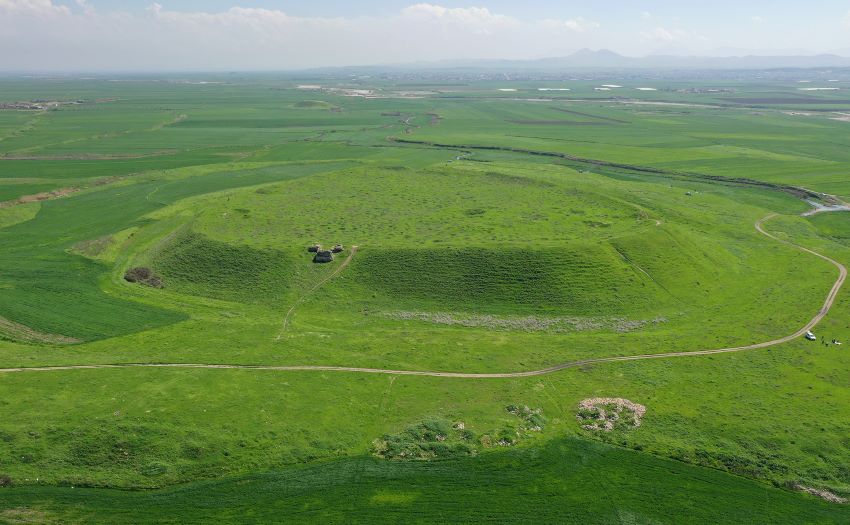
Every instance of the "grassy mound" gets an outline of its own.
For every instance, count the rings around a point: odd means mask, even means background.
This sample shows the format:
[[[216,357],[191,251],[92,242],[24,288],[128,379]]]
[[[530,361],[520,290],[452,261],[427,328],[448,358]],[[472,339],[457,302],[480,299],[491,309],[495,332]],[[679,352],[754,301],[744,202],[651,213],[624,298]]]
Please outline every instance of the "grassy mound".
[[[662,291],[648,279],[625,263],[616,251],[608,245],[580,244],[557,250],[517,249],[502,250],[478,248],[456,249],[399,249],[365,252],[352,271],[371,288],[393,298],[397,302],[431,303],[443,307],[488,311],[556,311],[574,314],[624,313],[648,308],[664,299]]]
[[[218,299],[248,302],[262,302],[274,300],[287,290],[290,274],[290,260],[284,253],[274,250],[259,250],[243,246],[236,246],[209,239],[201,235],[189,233],[169,242],[154,256],[153,267],[162,276],[165,286],[174,291]]]
[[[267,186],[262,193],[244,191],[212,196],[192,204],[211,210],[195,223],[195,230],[212,238],[266,248],[309,244],[321,239],[331,242],[398,248],[489,246],[557,246],[569,241],[610,239],[642,228],[638,208],[616,198],[619,192],[568,180],[567,176],[578,175],[568,170],[536,169],[508,164],[479,166],[455,164],[426,170],[388,169],[359,169],[302,179],[296,182]],[[252,210],[247,216],[239,210]]]

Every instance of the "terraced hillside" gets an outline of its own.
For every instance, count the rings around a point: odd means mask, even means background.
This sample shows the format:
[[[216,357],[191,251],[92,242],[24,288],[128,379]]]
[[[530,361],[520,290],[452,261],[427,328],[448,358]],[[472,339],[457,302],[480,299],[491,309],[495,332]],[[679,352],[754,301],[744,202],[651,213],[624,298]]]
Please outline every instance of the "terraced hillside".
[[[691,522],[847,522],[849,507],[836,503],[849,495],[847,430],[849,354],[829,341],[846,339],[848,304],[838,268],[850,262],[850,229],[843,211],[804,216],[812,200],[828,207],[846,199],[847,157],[839,139],[846,124],[821,113],[800,116],[793,106],[737,102],[724,95],[678,92],[687,82],[612,100],[578,81],[572,93],[542,96],[533,82],[506,93],[490,82],[440,88],[412,99],[393,83],[374,81],[375,98],[349,97],[332,90],[306,91],[284,77],[241,77],[222,83],[0,80],[0,99],[85,100],[50,111],[0,111],[0,521],[97,521],[107,507],[112,522],[267,520],[283,512],[300,522],[400,521],[416,512],[432,521],[483,521],[496,512],[521,520],[668,522],[687,508]],[[342,247],[329,264],[314,263],[308,246]],[[818,342],[790,338],[815,317]],[[737,99],[758,98],[764,86],[736,84]],[[741,349],[733,354],[693,354],[713,349]],[[787,94],[797,87],[777,84],[770,89]],[[108,489],[156,490],[132,494]]]

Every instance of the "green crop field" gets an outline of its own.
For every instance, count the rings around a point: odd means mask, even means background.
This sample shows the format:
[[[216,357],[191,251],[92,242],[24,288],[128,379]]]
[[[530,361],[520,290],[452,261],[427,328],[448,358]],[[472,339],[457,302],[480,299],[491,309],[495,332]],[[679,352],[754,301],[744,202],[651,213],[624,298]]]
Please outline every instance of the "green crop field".
[[[573,81],[570,92],[546,92],[551,83],[527,81],[422,82],[414,96],[407,84],[382,78],[308,81],[333,87],[301,89],[304,78],[233,74],[206,84],[168,77],[113,83],[104,78],[0,78],[0,102],[56,101],[47,109],[0,109],[0,523],[377,523],[381,522],[698,523],[850,523],[850,306],[841,269],[850,262],[850,221],[840,205],[850,197],[850,123],[835,116],[850,110],[850,102],[834,91],[801,95],[796,84],[779,81],[651,81],[655,91],[598,92],[593,81]],[[312,262],[314,244],[342,247],[326,265]]]

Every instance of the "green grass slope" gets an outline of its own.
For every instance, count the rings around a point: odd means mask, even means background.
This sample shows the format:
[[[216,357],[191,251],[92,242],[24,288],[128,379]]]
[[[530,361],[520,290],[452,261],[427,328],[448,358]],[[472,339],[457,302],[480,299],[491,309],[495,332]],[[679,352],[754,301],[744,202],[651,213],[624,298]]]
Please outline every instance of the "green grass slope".
[[[191,203],[216,211],[204,215],[197,225],[198,231],[214,238],[265,247],[308,244],[312,242],[355,244],[379,247],[464,246],[555,244],[588,237],[606,239],[640,227],[641,209],[624,200],[612,198],[590,184],[562,184],[572,172],[552,169],[544,170],[519,164],[492,166],[473,165],[452,168],[442,167],[420,170],[381,167],[357,169],[331,176],[313,177],[295,184],[271,186],[262,192],[236,192]],[[248,217],[236,210],[252,210]]]
[[[259,250],[243,246],[235,246],[211,240],[195,233],[183,233],[159,246],[152,262],[152,268],[163,278],[165,287],[178,292],[226,300],[261,301],[279,300],[289,285],[291,262],[285,253],[273,250]]]
[[[222,170],[215,167],[192,168],[182,172],[160,174],[123,184],[117,184],[59,199],[43,202],[37,214],[29,220],[0,229],[0,242],[4,248],[0,254],[0,284],[5,292],[0,297],[0,316],[40,331],[85,340],[98,339],[145,330],[183,320],[187,317],[184,313],[131,301],[101,292],[101,279],[110,270],[104,264],[71,253],[71,248],[79,242],[100,238],[130,227],[151,222],[143,216],[177,201],[198,194],[220,191],[230,188],[301,177],[341,167],[336,163],[265,166],[244,170]],[[273,258],[277,256],[266,254],[259,257]]]
[[[798,217],[809,206],[797,197],[764,187],[726,184],[684,172],[678,176],[509,151],[504,148],[559,152],[612,162],[797,185],[847,196],[848,151],[841,139],[848,123],[831,120],[838,95],[795,97],[799,87],[778,82],[653,81],[660,91],[598,94],[592,82],[571,82],[572,93],[537,92],[544,83],[511,81],[520,91],[506,94],[503,81],[447,86],[360,79],[382,96],[368,99],[298,91],[296,82],[278,76],[227,75],[221,84],[144,80],[118,84],[100,79],[0,80],[3,100],[85,98],[87,103],[38,114],[0,113],[0,201],[59,186],[82,188],[69,197],[0,210],[0,318],[0,327],[43,337],[0,335],[2,367],[131,363],[227,363],[251,365],[319,365],[481,373],[533,370],[578,359],[731,347],[792,334],[814,316],[838,273],[825,261],[757,233],[752,225],[770,213],[780,213],[765,226],[772,234],[850,264],[847,214]],[[0,489],[0,521],[65,522],[320,521],[488,521],[640,523],[845,523],[848,509],[787,490],[802,485],[850,496],[848,429],[850,354],[841,346],[799,340],[754,352],[596,364],[542,376],[482,379],[330,372],[139,367],[0,374],[0,476],[10,475],[17,487]],[[480,455],[451,461],[389,462],[366,456],[384,436],[404,437],[424,421],[463,422],[470,436],[518,436],[512,403],[540,408],[547,425],[505,449],[462,437],[427,442],[418,452],[453,450]],[[600,433],[582,428],[575,415],[581,399],[622,396],[648,407],[641,427]],[[844,290],[816,334],[848,343],[850,303]],[[126,268],[149,265],[166,280],[162,290],[123,282]],[[314,265],[305,247],[315,242],[348,247],[332,264]],[[737,90],[731,95],[692,92],[708,85]],[[459,146],[441,147],[395,141],[393,137]],[[149,493],[79,488],[158,489]],[[77,338],[77,345],[54,345],[62,336]],[[788,112],[796,102],[818,112]],[[400,89],[432,92],[408,99]]]
[[[365,251],[352,269],[350,278],[361,280],[366,288],[385,295],[399,307],[412,306],[470,310],[484,312],[552,312],[570,315],[616,315],[654,310],[666,299],[664,292],[647,278],[629,266],[615,250],[608,245],[572,243],[561,248],[540,249],[532,245],[524,249],[514,247],[503,249],[482,248],[396,249]]]
[[[47,524],[69,521],[92,523],[263,523],[283,521],[290,523],[444,523],[614,523],[837,524],[850,520],[849,507],[831,506],[812,497],[789,493],[726,474],[575,439],[555,442],[541,448],[489,453],[477,458],[426,463],[406,463],[367,458],[355,458],[234,479],[194,484],[150,493],[137,493],[78,488],[38,488],[4,489],[0,507],[0,520],[32,520]]]

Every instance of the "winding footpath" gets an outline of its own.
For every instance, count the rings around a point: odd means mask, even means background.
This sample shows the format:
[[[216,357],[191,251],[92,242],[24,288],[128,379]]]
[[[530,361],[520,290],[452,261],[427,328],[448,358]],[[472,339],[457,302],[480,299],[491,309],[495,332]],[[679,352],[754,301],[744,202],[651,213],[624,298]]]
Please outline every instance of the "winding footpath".
[[[355,245],[351,247],[349,255],[347,257],[332,273],[315,285],[297,300],[290,308],[287,312],[284,318],[281,332],[276,338],[277,340],[281,339],[282,335],[288,328],[291,316],[298,305],[329,281],[338,275],[347,267],[358,250],[358,246]]]
[[[795,333],[774,340],[738,347],[680,352],[596,358],[568,362],[537,370],[502,373],[471,373],[405,370],[327,366],[285,366],[167,363],[141,363],[52,366],[12,368],[1,368],[0,373],[29,372],[40,372],[70,370],[145,368],[203,369],[226,369],[280,371],[318,371],[437,377],[475,379],[494,379],[517,378],[540,376],[571,368],[594,364],[680,357],[701,356],[749,351],[780,345],[801,337],[808,331],[814,328],[830,311],[847,277],[847,268],[835,260],[809,249],[776,237],[764,230],[764,223],[777,216],[771,214],[754,223],[756,230],[767,237],[815,256],[832,264],[839,270],[839,276],[829,292],[821,309],[807,324]],[[350,261],[357,248],[352,246],[352,252],[340,268],[317,285],[316,289],[338,274]],[[297,303],[287,313],[284,323],[284,330],[286,322]]]

